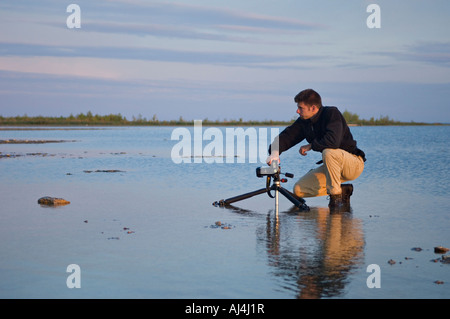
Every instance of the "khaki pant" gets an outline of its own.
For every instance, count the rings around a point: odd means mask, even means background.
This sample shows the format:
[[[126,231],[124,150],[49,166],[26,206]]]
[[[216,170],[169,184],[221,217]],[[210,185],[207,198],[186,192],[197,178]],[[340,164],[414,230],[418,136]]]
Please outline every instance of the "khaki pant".
[[[294,193],[300,197],[313,197],[320,196],[341,194],[341,183],[355,179],[360,176],[364,168],[364,162],[361,157],[347,152],[341,149],[324,149],[322,153],[323,165],[311,170],[298,180],[294,186]]]

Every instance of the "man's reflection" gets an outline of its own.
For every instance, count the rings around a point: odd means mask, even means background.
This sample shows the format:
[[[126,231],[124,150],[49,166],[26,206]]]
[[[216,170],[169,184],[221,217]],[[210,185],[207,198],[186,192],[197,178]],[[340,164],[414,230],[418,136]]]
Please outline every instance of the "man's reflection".
[[[285,212],[277,216],[269,212],[267,217],[266,236],[265,241],[270,265],[276,269],[275,275],[283,279],[281,285],[287,289],[291,289],[297,292],[297,298],[317,298],[338,296],[343,293],[349,276],[355,268],[363,262],[364,241],[361,220],[354,218],[351,213],[330,214],[329,209],[317,207],[306,213],[293,213]],[[260,240],[264,240],[263,236],[259,236]]]

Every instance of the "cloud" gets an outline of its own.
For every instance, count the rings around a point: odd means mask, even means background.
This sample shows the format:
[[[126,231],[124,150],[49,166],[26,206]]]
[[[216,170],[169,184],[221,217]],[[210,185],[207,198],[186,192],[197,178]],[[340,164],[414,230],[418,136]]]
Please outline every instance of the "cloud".
[[[192,40],[231,42],[251,44],[281,45],[286,46],[294,46],[298,44],[287,39],[288,40],[280,40],[281,35],[293,36],[303,34],[305,31],[297,30],[282,30],[265,27],[260,27],[236,25],[216,25],[206,28],[195,26],[191,26],[167,24],[120,22],[100,21],[94,21],[88,21],[83,24],[83,31],[111,34],[125,34],[133,36],[149,36],[161,38],[168,38]]]
[[[214,52],[179,50],[175,50],[154,48],[134,47],[88,46],[49,45],[14,43],[3,43],[0,52],[0,56],[31,57],[63,57],[115,59],[170,62],[179,62],[195,64],[206,64],[264,68],[269,67],[277,67],[277,64],[286,64],[309,61],[315,61],[325,58],[314,55],[280,55],[220,52],[221,51]]]
[[[103,21],[89,21],[84,24],[83,31],[113,34],[123,34],[139,36],[149,36],[163,38],[168,38],[192,40],[200,40],[243,43],[268,44],[293,45],[292,42],[272,39],[266,37],[258,38],[258,36],[274,31],[269,29],[250,27],[217,26],[213,28],[206,29],[189,26],[189,27],[178,25],[144,23],[126,23]]]
[[[275,31],[279,34],[297,32],[307,32],[327,29],[324,25],[314,22],[307,22],[299,19],[251,12],[233,9],[200,5],[163,1],[109,0],[90,1],[78,0],[77,3],[81,9],[82,25],[87,31],[91,30],[106,33],[136,33],[141,35],[149,33],[164,36],[185,38],[189,36],[196,38],[225,40],[229,42],[230,38],[213,38],[211,34],[235,31],[258,34]],[[24,12],[28,18],[42,24],[51,24],[64,27],[65,17],[69,14],[65,12],[66,5],[54,0],[43,0],[38,2],[34,1],[21,1],[13,5],[8,3],[0,3],[0,7],[3,11],[23,15]]]
[[[107,2],[101,2],[95,9],[98,13],[87,15],[88,19],[83,22],[83,30],[109,34],[123,34],[172,38],[234,42],[244,43],[293,45],[292,41],[280,40],[281,36],[297,35],[320,30],[326,29],[326,26],[316,23],[307,22],[297,19],[241,11],[224,8],[168,2],[154,2],[111,0]]]
[[[406,61],[418,62],[422,63],[429,64],[440,67],[450,67],[450,42],[419,42],[414,44],[404,46],[404,49],[399,51],[390,51],[374,52],[375,55],[379,55],[393,58],[397,60]]]
[[[268,44],[294,45],[293,41],[279,39],[283,36],[296,35],[327,29],[324,25],[292,18],[275,16],[215,7],[168,2],[154,2],[111,0],[84,3],[79,1],[82,14],[82,30],[88,32],[94,32],[106,34],[123,34],[141,36],[152,36],[162,38],[170,38],[234,42],[243,43]],[[62,28],[66,27],[59,20],[43,20],[35,19],[36,23]]]
[[[294,30],[319,30],[326,27],[320,24],[307,22],[297,19],[260,14],[224,8],[169,2],[153,2],[121,0],[109,0],[109,4],[116,4],[116,10],[122,5],[126,5],[127,9],[125,14],[116,18],[124,18],[133,17],[133,19],[145,19],[146,22],[153,22],[158,21],[161,23],[184,25],[205,25],[209,26],[220,25],[233,25],[270,28]]]
[[[450,42],[422,42],[410,46],[406,54],[404,53],[404,57],[414,61],[424,62],[442,66],[450,67]]]

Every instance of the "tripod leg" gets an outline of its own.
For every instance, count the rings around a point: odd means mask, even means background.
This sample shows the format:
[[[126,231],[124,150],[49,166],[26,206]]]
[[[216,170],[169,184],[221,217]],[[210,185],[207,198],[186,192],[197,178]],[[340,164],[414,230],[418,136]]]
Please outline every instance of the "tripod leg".
[[[283,191],[289,195],[291,197],[292,197],[297,200],[303,204],[307,203],[306,202],[303,198],[297,196],[288,190],[280,186],[280,188],[283,188]]]
[[[267,192],[267,188],[263,188],[258,190],[240,195],[223,200],[217,201],[212,204],[215,206],[223,206],[242,200]]]
[[[279,192],[284,195],[287,199],[291,201],[294,205],[302,210],[310,211],[308,210],[310,210],[308,206],[306,204],[305,200],[302,198],[297,197],[287,190],[282,187],[278,187]]]

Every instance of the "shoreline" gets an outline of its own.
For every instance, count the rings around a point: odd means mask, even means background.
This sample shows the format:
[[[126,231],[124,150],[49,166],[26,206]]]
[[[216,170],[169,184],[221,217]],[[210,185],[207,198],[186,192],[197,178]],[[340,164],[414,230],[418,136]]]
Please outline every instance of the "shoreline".
[[[13,116],[5,117],[0,114],[0,127],[9,127],[14,126],[27,127],[31,126],[38,127],[65,127],[69,126],[74,127],[86,127],[93,126],[97,127],[124,126],[187,126],[192,125],[197,121],[201,121],[203,126],[286,126],[291,125],[298,118],[294,116],[289,120],[271,120],[267,119],[261,120],[228,119],[218,120],[212,121],[207,118],[190,120],[184,119],[181,115],[179,119],[165,120],[159,120],[155,114],[150,120],[140,115],[137,118],[133,116],[131,120],[120,114],[98,115],[100,114],[93,115],[90,111],[86,114],[81,113],[75,116],[71,115],[68,117],[61,116],[57,117],[53,116]],[[344,118],[349,126],[402,126],[406,125],[411,126],[427,126],[432,125],[437,126],[446,125],[450,125],[450,123],[428,122],[416,122],[412,120],[407,122],[392,119],[388,116],[381,116],[376,119],[372,116],[369,120],[358,117],[360,116],[346,110],[342,114]]]
[[[122,124],[75,124],[71,123],[65,124],[0,124],[0,131],[17,130],[99,130],[111,128],[128,127],[170,127],[193,126],[195,122],[192,121],[188,122],[178,122],[174,123],[170,122],[165,123],[147,124],[128,123]],[[225,127],[230,127],[232,126],[241,127],[270,126],[270,127],[289,126],[294,122],[276,122],[272,123],[251,121],[252,122],[203,122],[201,126],[208,127],[212,127],[216,126]],[[450,123],[415,123],[401,122],[403,123],[381,124],[362,124],[348,123],[348,127],[381,127],[404,126],[450,126]]]

